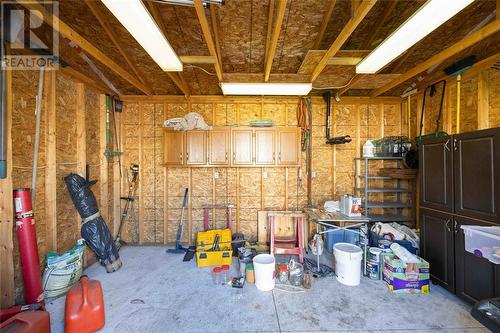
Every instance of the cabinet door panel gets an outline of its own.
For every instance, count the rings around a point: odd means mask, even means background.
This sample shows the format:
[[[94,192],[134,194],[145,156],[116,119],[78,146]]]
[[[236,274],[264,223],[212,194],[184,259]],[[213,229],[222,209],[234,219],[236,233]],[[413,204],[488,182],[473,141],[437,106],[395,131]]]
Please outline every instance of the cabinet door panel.
[[[232,130],[232,139],[233,165],[253,165],[253,130]]]
[[[191,165],[203,165],[207,164],[207,155],[206,151],[207,143],[207,131],[195,131],[190,131],[186,132],[186,164]]]
[[[493,222],[500,223],[500,128],[491,129],[455,135],[454,156],[455,192],[455,213]]]
[[[184,157],[185,159],[184,152],[184,137],[185,133],[177,131],[166,130],[164,133],[164,161],[165,165],[177,165],[175,166],[183,165]]]
[[[466,251],[464,243],[465,237],[463,230],[459,227],[462,225],[475,225],[490,226],[495,225],[475,220],[469,219],[462,217],[455,217],[456,224],[455,227],[455,250],[456,272],[456,294],[460,297],[468,302],[473,303],[483,299],[495,297],[500,297],[500,277],[498,274],[498,270],[495,265],[486,259],[477,257],[473,254]]]
[[[278,131],[278,165],[299,165],[300,161],[300,138],[298,129],[294,128],[292,129],[282,129]]]
[[[271,165],[275,164],[275,134],[274,130],[255,130],[255,159],[256,165]]]
[[[452,153],[452,137],[446,137],[444,138],[436,138],[425,140],[419,149],[420,197],[420,206],[435,209],[448,212],[453,212],[453,184]]]
[[[433,280],[452,292],[455,292],[454,265],[454,240],[452,215],[424,209],[420,209],[421,241],[421,256],[430,263],[430,273]]]
[[[230,146],[229,141],[229,129],[214,129],[209,132],[209,159],[208,163],[211,165],[229,165],[229,150]]]

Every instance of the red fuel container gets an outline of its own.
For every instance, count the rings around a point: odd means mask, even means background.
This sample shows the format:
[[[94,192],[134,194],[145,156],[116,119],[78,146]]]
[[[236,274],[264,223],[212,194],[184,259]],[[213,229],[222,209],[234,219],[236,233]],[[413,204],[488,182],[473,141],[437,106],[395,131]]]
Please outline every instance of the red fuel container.
[[[86,276],[82,276],[79,282],[70,289],[66,297],[65,310],[65,333],[86,333],[95,332],[103,328],[105,323],[105,314],[102,289],[100,282],[96,280],[91,280]]]
[[[0,324],[0,332],[5,333],[50,333],[50,317],[48,312],[44,311],[33,311],[24,311],[19,313],[5,321]]]

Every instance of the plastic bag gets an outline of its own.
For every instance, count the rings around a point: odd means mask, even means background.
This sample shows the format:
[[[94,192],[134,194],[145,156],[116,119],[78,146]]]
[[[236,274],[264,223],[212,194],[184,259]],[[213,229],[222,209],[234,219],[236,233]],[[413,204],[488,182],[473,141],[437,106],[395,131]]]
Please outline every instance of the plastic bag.
[[[65,177],[65,180],[70,196],[82,219],[81,235],[85,240],[87,244],[96,254],[98,260],[105,266],[108,272],[113,272],[121,267],[121,263],[118,252],[116,249],[110,232],[102,217],[100,216],[95,197],[90,188],[96,181],[89,181],[77,174],[72,173]]]
[[[322,237],[318,234],[315,234],[309,244],[309,246],[313,254],[314,255],[318,255],[318,251],[320,256],[321,254],[322,256],[324,246]]]
[[[210,130],[213,128],[207,124],[204,120],[203,116],[200,114],[195,112],[191,112],[182,117],[176,118],[172,118],[165,121],[163,125],[165,127],[171,127],[179,131],[184,131],[196,129],[206,130]]]
[[[43,276],[43,287],[45,299],[49,299],[57,297],[65,293],[77,282],[78,282],[82,274],[82,262],[84,247],[84,240],[80,238],[75,246],[61,255],[52,251],[48,252],[46,256],[46,264]]]

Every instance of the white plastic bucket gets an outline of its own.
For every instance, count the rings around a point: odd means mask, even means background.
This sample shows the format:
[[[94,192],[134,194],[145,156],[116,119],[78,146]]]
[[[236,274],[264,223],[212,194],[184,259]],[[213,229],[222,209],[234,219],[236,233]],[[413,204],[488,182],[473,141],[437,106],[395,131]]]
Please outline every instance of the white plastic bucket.
[[[267,254],[261,254],[253,257],[253,262],[255,274],[255,284],[258,289],[262,291],[269,291],[273,289],[275,285],[275,259],[273,255]]]
[[[363,253],[361,248],[355,245],[347,243],[338,243],[334,245],[335,269],[338,281],[345,285],[352,286],[356,286],[360,284],[361,268],[361,262]]]

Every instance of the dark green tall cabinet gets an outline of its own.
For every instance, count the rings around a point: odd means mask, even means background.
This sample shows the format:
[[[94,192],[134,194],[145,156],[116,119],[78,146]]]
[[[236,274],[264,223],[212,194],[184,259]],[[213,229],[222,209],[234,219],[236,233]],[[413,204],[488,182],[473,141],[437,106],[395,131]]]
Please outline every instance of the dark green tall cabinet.
[[[500,225],[500,128],[490,129],[454,135],[442,138],[432,138],[424,141],[419,150],[420,206],[419,212],[421,235],[421,255],[430,263],[431,279],[453,293],[471,303],[485,298],[500,297],[500,266],[465,251],[463,230],[459,227],[463,225],[474,225],[489,226]]]

